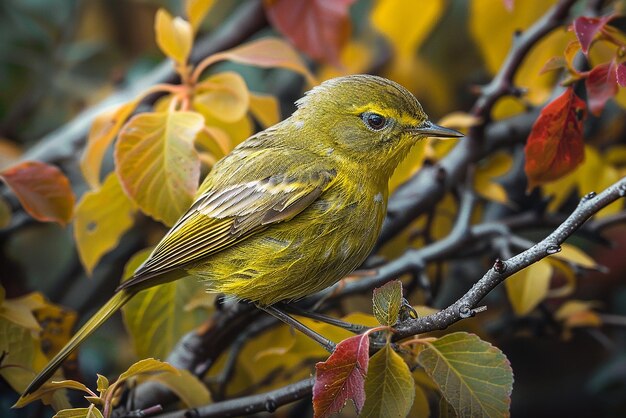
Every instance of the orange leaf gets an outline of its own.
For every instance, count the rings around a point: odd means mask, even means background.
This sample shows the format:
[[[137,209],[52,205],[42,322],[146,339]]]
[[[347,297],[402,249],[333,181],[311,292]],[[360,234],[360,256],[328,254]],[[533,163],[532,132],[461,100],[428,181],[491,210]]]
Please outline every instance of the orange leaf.
[[[179,17],[173,18],[164,8],[157,11],[155,22],[156,42],[164,54],[173,59],[180,64],[185,64],[190,53],[193,40],[193,30],[190,23]]]
[[[292,41],[294,45],[315,59],[323,60],[334,64],[339,65],[339,52],[348,40],[351,32],[351,26],[349,16],[349,8],[355,0],[265,0],[264,5],[267,16],[272,25]]]
[[[92,189],[100,188],[100,174],[102,161],[107,149],[114,139],[122,125],[137,106],[140,100],[138,99],[122,105],[113,110],[104,113],[98,116],[94,121],[88,136],[86,147],[80,161],[80,167],[86,181]]]
[[[317,84],[316,79],[308,69],[305,63],[294,48],[286,42],[277,38],[262,38],[239,46],[232,49],[213,54],[203,61],[199,68],[203,69],[214,63],[224,60],[228,60],[242,64],[251,65],[263,68],[285,68],[296,72],[302,74],[310,85]]]
[[[68,179],[57,167],[36,161],[26,161],[0,172],[0,177],[14,192],[27,213],[37,220],[47,222],[52,221],[63,225],[67,224],[72,217],[75,197]]]
[[[584,160],[583,122],[586,112],[585,102],[578,97],[571,86],[560,96],[547,105],[543,110],[533,126],[525,147],[525,154],[526,158],[525,169],[528,180],[528,190],[538,185],[555,180],[562,177],[575,169]]]

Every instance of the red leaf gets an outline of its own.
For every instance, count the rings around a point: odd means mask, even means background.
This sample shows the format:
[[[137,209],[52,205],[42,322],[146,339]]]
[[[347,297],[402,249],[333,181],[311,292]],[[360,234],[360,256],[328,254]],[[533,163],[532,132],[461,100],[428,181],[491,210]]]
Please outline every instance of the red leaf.
[[[616,79],[618,84],[622,87],[626,87],[626,63],[622,63],[617,65],[616,70]]]
[[[359,414],[365,402],[364,384],[369,360],[369,337],[365,335],[358,335],[344,340],[337,345],[335,350],[325,362],[316,363],[316,379],[313,391],[314,418],[327,417],[332,414],[340,412],[347,400],[352,399]]]
[[[57,167],[35,161],[26,161],[0,172],[0,177],[13,191],[26,211],[34,218],[40,221],[50,221],[57,222],[63,225],[67,224],[72,217],[75,198],[68,179]]]
[[[596,116],[600,115],[607,101],[616,95],[618,91],[616,68],[615,62],[596,65],[589,73],[585,81],[585,85],[587,90],[588,100],[590,111]]]
[[[293,42],[293,44],[313,58],[323,60],[338,65],[338,58],[340,49],[348,40],[351,30],[349,15],[349,6],[356,0],[265,0],[264,4],[266,13],[271,24]]]
[[[540,184],[555,180],[567,174],[576,168],[584,160],[583,122],[586,112],[585,102],[576,96],[571,86],[560,96],[550,103],[544,108],[533,126],[525,147],[525,154],[526,158],[525,169],[528,180],[528,191]]]
[[[582,16],[575,19],[573,25],[574,31],[584,54],[587,55],[589,48],[597,33],[599,33],[606,24],[615,16],[610,15],[599,18],[594,18]]]

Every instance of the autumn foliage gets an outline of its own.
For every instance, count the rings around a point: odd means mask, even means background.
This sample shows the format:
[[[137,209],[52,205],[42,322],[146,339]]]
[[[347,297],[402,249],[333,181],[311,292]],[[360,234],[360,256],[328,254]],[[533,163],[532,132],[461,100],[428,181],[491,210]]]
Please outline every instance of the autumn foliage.
[[[39,401],[51,406],[59,417],[109,417],[116,413],[157,413],[155,403],[171,411],[218,406],[225,400],[252,402],[249,396],[277,390],[264,402],[228,412],[237,415],[263,410],[293,416],[305,410],[317,418],[349,413],[364,417],[536,415],[561,396],[565,416],[600,410],[608,416],[624,412],[623,402],[604,403],[604,388],[615,385],[617,394],[626,394],[617,354],[624,344],[605,329],[624,326],[624,203],[604,205],[571,241],[555,245],[535,263],[513,274],[504,263],[556,230],[584,196],[604,190],[626,176],[626,20],[623,2],[476,0],[469,1],[337,0],[271,0],[240,2],[186,0],[174,12],[152,6],[148,13],[133,13],[142,38],[149,37],[154,55],[167,60],[169,76],[102,108],[97,102],[113,92],[113,82],[107,79],[87,105],[99,109],[96,116],[73,112],[67,119],[91,118],[79,141],[71,142],[71,151],[54,158],[27,150],[41,135],[29,139],[27,130],[5,128],[27,108],[46,113],[29,101],[0,104],[14,110],[0,126],[0,244],[3,254],[0,285],[0,370],[3,405],[15,404],[35,416]],[[458,142],[427,138],[415,146],[390,180],[389,232],[361,269],[306,306],[356,326],[346,329],[295,314],[298,321],[335,344],[332,354],[299,332],[273,322],[243,302],[244,309],[205,292],[201,282],[188,278],[139,292],[123,309],[124,329],[107,342],[119,358],[106,358],[106,348],[88,346],[83,363],[73,357],[51,382],[27,397],[17,398],[35,374],[70,337],[77,318],[87,315],[143,262],[160,238],[191,205],[199,184],[215,163],[253,133],[276,124],[293,110],[293,100],[325,79],[352,73],[375,73],[397,81],[414,92],[433,121],[468,134]],[[472,288],[487,271],[499,271],[509,277],[481,302],[487,309],[469,306],[459,322],[444,331],[434,326],[427,332],[397,339],[399,325],[440,312]],[[135,408],[126,396],[156,382],[175,395]],[[190,336],[200,339],[214,332],[219,337],[203,343],[190,367],[178,364]],[[555,368],[559,356],[588,365],[583,372],[562,364],[545,386],[539,364]],[[233,16],[259,28],[239,39],[244,27],[232,28]],[[300,382],[306,389],[293,398],[279,392]],[[556,390],[571,373],[578,387]],[[579,353],[576,341],[594,354]],[[89,53],[77,47],[75,59]],[[73,110],[75,102],[57,104]],[[393,223],[408,215],[406,224]]]

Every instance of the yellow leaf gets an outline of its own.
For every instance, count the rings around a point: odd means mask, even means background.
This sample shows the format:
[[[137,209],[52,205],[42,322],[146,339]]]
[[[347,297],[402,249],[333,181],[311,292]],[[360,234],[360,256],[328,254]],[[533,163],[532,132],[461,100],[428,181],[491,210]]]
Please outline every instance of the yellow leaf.
[[[150,377],[149,381],[155,381],[164,385],[178,396],[181,401],[189,408],[194,408],[211,403],[211,396],[206,386],[195,376],[187,370],[179,369],[179,374],[169,373],[161,373]]]
[[[415,395],[413,403],[408,416],[411,417],[430,417],[430,408],[428,398],[423,388],[416,384],[415,387]]]
[[[207,113],[202,113],[205,118],[208,130],[215,137],[214,139],[218,140],[218,136],[210,128],[217,128],[226,133],[229,139],[230,148],[229,151],[235,146],[242,142],[253,134],[253,124],[249,116],[247,115],[237,121],[232,123],[228,123],[214,117]]]
[[[217,53],[207,58],[204,62],[205,68],[214,63],[224,60],[228,60],[243,64],[257,66],[263,68],[285,68],[296,72],[302,74],[310,85],[317,85],[316,79],[308,69],[305,63],[295,49],[285,41],[277,38],[261,38],[228,50]]]
[[[61,306],[46,302],[43,306],[33,311],[38,322],[44,327],[39,336],[42,352],[49,358],[58,353],[69,340],[73,334],[73,327],[77,319],[77,313]],[[76,360],[76,353],[71,353],[69,360]]]
[[[257,93],[250,93],[250,110],[255,119],[260,123],[263,128],[266,128],[280,122],[280,108],[278,100],[274,96]]]
[[[34,292],[25,296],[17,298],[4,300],[0,307],[0,317],[3,317],[21,327],[34,331],[39,332],[42,330],[33,313],[33,310],[44,307],[46,303],[43,295],[38,292]]]
[[[214,4],[216,0],[186,0],[185,8],[187,17],[191,25],[194,32],[196,32],[205,17]]]
[[[584,252],[576,247],[572,245],[566,244],[561,244],[561,251],[552,255],[552,256],[585,268],[593,269],[597,269],[598,267],[597,263],[589,256]]]
[[[555,273],[558,271],[563,278],[565,278],[565,283],[558,287],[554,287],[549,290],[546,297],[551,298],[560,298],[568,296],[573,293],[576,288],[576,277],[570,265],[563,262],[558,259],[552,257],[548,257],[547,260],[555,268]]]
[[[351,40],[341,49],[339,58],[340,66],[325,64],[318,70],[318,78],[322,81],[349,74],[356,74],[365,73],[371,66],[374,50],[369,44],[356,40]]]
[[[92,273],[93,269],[104,254],[116,247],[122,235],[133,225],[135,206],[125,194],[115,173],[110,173],[102,187],[98,190],[85,193],[76,208],[74,227],[74,234],[78,252],[80,259],[88,274]]]
[[[466,129],[477,125],[481,123],[481,119],[475,116],[465,112],[458,111],[452,112],[439,119],[438,124],[451,128],[456,129]]]
[[[163,112],[161,113],[143,113],[132,118],[124,127],[116,144],[115,155],[117,174],[126,193],[140,208],[145,213],[171,227],[190,205],[198,186],[200,165],[197,153],[193,146],[194,139],[205,123],[201,114],[193,112]]]
[[[83,384],[73,380],[64,380],[58,381],[47,382],[35,391],[27,395],[20,398],[12,407],[20,408],[34,401],[39,399],[43,400],[48,397],[53,393],[61,389],[67,389],[78,390],[89,394],[93,393]]]
[[[414,2],[402,0],[378,0],[371,14],[372,24],[376,30],[383,34],[389,41],[398,55],[408,56],[413,55],[425,39],[439,19],[444,9],[444,0],[432,0],[424,2]]]
[[[497,72],[509,51],[514,38],[514,33],[518,30],[526,30],[535,22],[554,4],[555,0],[541,2],[535,1],[524,1],[516,2],[514,13],[507,11],[503,2],[488,0],[473,0],[470,4],[470,17],[469,22],[470,32],[476,43],[482,55],[488,70],[493,74]],[[520,67],[515,78],[516,85],[529,89],[526,98],[532,103],[538,105],[547,100],[553,89],[556,73],[538,75],[545,64],[552,56],[562,55],[565,48],[571,37],[563,30],[555,30],[549,34],[535,45]]]
[[[173,18],[165,9],[159,9],[156,14],[155,25],[156,40],[159,47],[165,55],[171,58],[179,64],[184,65],[187,60],[191,50],[193,39],[193,29],[190,23],[179,17]]]
[[[131,336],[136,354],[140,357],[152,356],[164,359],[182,336],[196,327],[206,319],[206,314],[203,310],[197,309],[191,311],[184,309],[198,292],[203,290],[202,283],[193,277],[186,277],[173,282],[153,287],[137,294],[122,309],[124,322]],[[133,272],[149,254],[151,250],[144,250],[132,257],[125,267],[125,278],[131,277]]]
[[[426,140],[422,140],[412,147],[406,158],[398,165],[389,181],[389,191],[392,192],[401,184],[405,182],[422,167],[426,155],[425,151],[428,143]]]
[[[153,358],[149,358],[140,360],[132,365],[124,372],[120,375],[116,383],[118,383],[133,377],[136,377],[140,375],[162,373],[172,373],[177,375],[181,372],[168,363],[157,360]]]
[[[215,157],[222,157],[229,153],[234,147],[228,134],[223,130],[219,128],[211,126],[212,127],[205,127],[196,138],[196,144],[212,153]]]
[[[102,414],[98,408],[92,403],[89,407],[85,408],[79,408],[65,409],[60,411],[52,417],[54,418],[104,418]]]
[[[122,105],[114,109],[105,112],[95,118],[89,133],[86,146],[80,160],[80,167],[87,184],[93,189],[100,188],[100,174],[102,161],[107,149],[113,141],[123,124],[137,106],[140,100],[138,99]]]
[[[245,81],[238,73],[232,72],[223,72],[211,76],[199,83],[196,87],[196,94],[194,95],[193,106],[205,114],[207,113],[217,118],[230,123],[238,121],[247,113],[250,102],[250,96]]]
[[[600,306],[600,302],[591,301],[571,300],[566,302],[559,308],[555,314],[555,319],[564,322],[564,325],[569,328],[580,327],[596,327],[602,325],[602,319],[596,312],[592,311]]]
[[[510,170],[514,160],[509,156],[503,153],[499,153],[492,156],[485,161],[482,161],[477,170],[474,181],[474,186],[476,191],[485,198],[493,200],[506,205],[508,201],[506,190],[499,184],[492,181],[494,179],[501,176]]]
[[[505,281],[505,285],[509,299],[516,314],[522,316],[527,314],[533,310],[547,295],[549,289],[552,272],[552,268],[550,263],[544,259],[516,273]]]

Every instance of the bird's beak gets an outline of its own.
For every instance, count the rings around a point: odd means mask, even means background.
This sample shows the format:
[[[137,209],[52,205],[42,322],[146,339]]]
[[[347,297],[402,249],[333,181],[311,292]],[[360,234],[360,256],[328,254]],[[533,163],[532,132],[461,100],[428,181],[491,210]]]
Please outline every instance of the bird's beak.
[[[464,134],[458,131],[440,126],[431,122],[427,120],[420,125],[416,127],[410,129],[410,132],[430,137],[456,138],[465,136]]]

